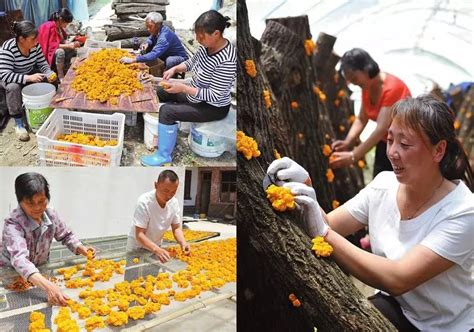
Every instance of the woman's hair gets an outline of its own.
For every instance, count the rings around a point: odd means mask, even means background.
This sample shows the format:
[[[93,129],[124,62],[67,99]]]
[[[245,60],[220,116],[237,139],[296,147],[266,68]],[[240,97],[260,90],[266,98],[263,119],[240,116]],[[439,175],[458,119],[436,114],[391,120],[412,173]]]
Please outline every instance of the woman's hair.
[[[44,176],[38,173],[33,172],[29,172],[20,175],[16,178],[15,183],[15,192],[17,199],[19,203],[25,199],[30,199],[36,194],[44,192],[49,202],[50,198],[49,185],[47,181]]]
[[[27,20],[22,20],[24,21],[15,21],[13,24],[13,30],[15,34],[17,42],[20,36],[24,38],[26,38],[32,36],[36,37],[38,35],[38,31],[35,26],[32,22]]]
[[[156,182],[163,182],[167,179],[172,182],[175,182],[179,180],[178,176],[174,171],[170,170],[165,170],[161,172],[158,177],[158,181]]]
[[[392,119],[397,118],[404,125],[419,133],[425,133],[429,139],[431,144],[435,145],[442,140],[446,140],[447,144],[445,153],[439,165],[442,175],[449,180],[458,179],[463,179],[472,192],[474,188],[473,173],[467,156],[460,141],[456,137],[454,127],[454,121],[455,117],[454,113],[445,102],[438,99],[432,95],[423,95],[418,97],[404,99],[399,101],[393,106],[391,111]]]
[[[70,23],[73,21],[73,16],[69,9],[65,8],[62,8],[52,13],[49,19],[49,21],[53,21],[57,22],[60,18],[63,22]]]
[[[230,19],[228,16],[224,16],[218,12],[214,10],[210,10],[205,12],[198,17],[194,24],[194,32],[204,32],[210,34],[217,30],[223,33],[224,29],[230,26]]]
[[[370,78],[374,78],[379,74],[380,70],[378,65],[369,54],[365,50],[358,48],[354,48],[344,53],[343,57],[341,59],[341,69],[343,72],[348,69],[352,71],[359,70],[366,72]]]

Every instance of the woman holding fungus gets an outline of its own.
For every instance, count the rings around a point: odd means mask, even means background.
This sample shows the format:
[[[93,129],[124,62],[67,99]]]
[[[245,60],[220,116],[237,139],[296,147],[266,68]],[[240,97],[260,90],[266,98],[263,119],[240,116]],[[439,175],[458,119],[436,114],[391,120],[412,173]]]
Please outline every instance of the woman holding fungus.
[[[220,120],[226,117],[230,108],[231,96],[230,91],[236,77],[237,60],[235,47],[223,35],[224,28],[230,27],[229,18],[222,16],[218,11],[210,10],[200,15],[194,24],[194,28],[198,42],[202,45],[192,58],[166,71],[163,76],[164,80],[158,90],[159,101],[166,102],[160,109],[159,113],[158,136],[158,149],[153,155],[142,156],[141,163],[146,166],[159,166],[172,161],[171,155],[175,147],[178,130],[178,121],[193,122],[206,122]],[[190,85],[167,80],[177,74],[176,73],[192,71],[193,75]]]
[[[91,247],[85,247],[60,218],[54,209],[48,207],[50,196],[48,181],[39,173],[30,172],[19,175],[15,181],[15,193],[19,204],[5,220],[0,248],[0,267],[11,267],[26,280],[46,292],[50,304],[65,306],[68,299],[54,283],[50,281],[41,274],[37,266],[48,262],[53,238],[67,247],[70,251],[87,257],[87,251],[95,253],[95,249]]]
[[[391,123],[388,130],[387,145],[387,155],[394,172],[387,171],[379,173],[372,182],[351,200],[326,215],[320,209],[314,189],[302,183],[308,179],[308,173],[300,166],[288,158],[276,160],[270,165],[267,172],[281,181],[289,181],[284,186],[291,188],[297,203],[303,207],[308,232],[311,237],[322,236],[334,249],[332,256],[341,267],[365,283],[381,291],[368,299],[401,331],[468,331],[473,328],[474,307],[473,284],[471,274],[474,255],[474,217],[473,174],[464,151],[454,132],[454,115],[447,105],[431,96],[423,96],[398,101],[391,109]],[[371,227],[370,238],[373,253],[366,252],[351,244],[344,237],[366,226]]]

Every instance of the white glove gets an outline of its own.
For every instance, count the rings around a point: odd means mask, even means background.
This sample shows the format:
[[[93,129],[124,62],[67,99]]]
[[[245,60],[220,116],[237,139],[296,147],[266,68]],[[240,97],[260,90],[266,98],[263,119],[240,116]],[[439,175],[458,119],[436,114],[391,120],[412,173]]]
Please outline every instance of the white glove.
[[[304,209],[303,210],[305,223],[308,235],[312,238],[319,236],[325,236],[330,228],[326,223],[322,215],[320,206],[317,201],[316,194],[313,188],[304,184],[300,183],[291,182],[285,184],[284,187],[290,188],[292,192],[295,196],[294,199],[297,204]]]
[[[284,182],[282,181],[291,182],[296,182],[303,183],[308,180],[309,176],[308,172],[301,166],[297,163],[291,159],[287,157],[283,157],[283,158],[275,160],[271,163],[267,170],[267,174],[274,180],[278,186],[282,186]]]
[[[132,64],[134,61],[134,59],[127,57],[122,57],[120,60],[121,63],[126,64]]]

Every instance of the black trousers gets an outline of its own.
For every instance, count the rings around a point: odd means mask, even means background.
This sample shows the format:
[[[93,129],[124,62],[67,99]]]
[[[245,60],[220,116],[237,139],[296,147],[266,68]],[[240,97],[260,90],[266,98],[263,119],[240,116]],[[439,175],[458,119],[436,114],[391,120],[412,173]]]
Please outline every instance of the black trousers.
[[[174,125],[177,121],[190,122],[207,122],[220,120],[226,117],[230,109],[230,105],[219,107],[213,106],[204,102],[196,103],[189,103],[185,94],[172,94],[168,93],[159,87],[157,91],[160,102],[166,102],[166,104],[162,105],[159,111],[159,122],[166,125]]]
[[[412,332],[419,331],[404,315],[401,309],[399,304],[392,296],[388,296],[380,293],[380,292],[367,298],[399,331],[408,332]]]
[[[374,166],[373,175],[373,179],[379,173],[383,171],[393,171],[392,165],[391,164],[387,156],[386,151],[387,146],[386,142],[381,141],[377,144],[376,148]]]

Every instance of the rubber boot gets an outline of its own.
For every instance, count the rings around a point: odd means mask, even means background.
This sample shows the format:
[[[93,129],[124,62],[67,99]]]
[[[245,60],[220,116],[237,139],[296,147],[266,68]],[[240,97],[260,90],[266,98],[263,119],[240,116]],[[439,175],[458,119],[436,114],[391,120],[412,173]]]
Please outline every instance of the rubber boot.
[[[175,147],[177,138],[178,130],[178,124],[171,125],[167,125],[159,123],[158,126],[158,149],[153,155],[143,156],[141,158],[141,164],[145,166],[160,166],[164,164],[169,164],[172,160],[171,155]]]

